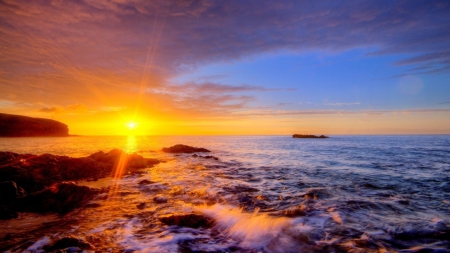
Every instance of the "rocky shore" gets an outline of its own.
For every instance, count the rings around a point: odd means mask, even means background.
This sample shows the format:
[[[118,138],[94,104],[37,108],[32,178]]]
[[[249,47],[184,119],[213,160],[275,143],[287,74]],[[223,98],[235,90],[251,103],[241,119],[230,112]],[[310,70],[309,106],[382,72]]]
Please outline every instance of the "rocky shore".
[[[77,185],[74,181],[83,180],[95,180],[110,176],[121,177],[127,174],[139,173],[143,169],[159,164],[160,160],[145,158],[137,154],[127,154],[117,148],[106,153],[101,151],[86,157],[76,158],[46,154],[41,155],[21,154],[9,152],[0,152],[0,219],[10,219],[18,217],[18,212],[44,213],[51,212],[63,214],[86,204],[90,199],[101,191],[84,186]]]

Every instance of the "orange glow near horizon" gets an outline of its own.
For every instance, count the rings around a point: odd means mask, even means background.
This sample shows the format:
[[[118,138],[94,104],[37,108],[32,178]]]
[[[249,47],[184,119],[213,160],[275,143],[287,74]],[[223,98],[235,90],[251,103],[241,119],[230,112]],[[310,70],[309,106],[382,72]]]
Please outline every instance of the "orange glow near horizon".
[[[445,111],[439,112],[387,112],[376,114],[367,113],[310,115],[286,115],[242,116],[217,117],[183,113],[178,111],[172,111],[165,114],[159,114],[154,111],[141,107],[139,114],[130,109],[117,112],[102,113],[98,112],[92,113],[88,112],[55,114],[52,118],[68,125],[70,134],[77,135],[145,136],[152,135],[288,135],[305,133],[312,134],[338,135],[381,134],[447,134],[450,127],[449,113]],[[45,114],[34,113],[26,115],[45,118]]]

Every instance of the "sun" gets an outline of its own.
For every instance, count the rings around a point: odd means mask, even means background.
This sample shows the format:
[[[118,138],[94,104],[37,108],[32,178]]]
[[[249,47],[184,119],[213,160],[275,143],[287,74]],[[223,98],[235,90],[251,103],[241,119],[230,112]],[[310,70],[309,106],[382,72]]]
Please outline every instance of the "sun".
[[[129,129],[131,130],[135,128],[136,127],[136,123],[132,122],[130,122],[127,124]]]

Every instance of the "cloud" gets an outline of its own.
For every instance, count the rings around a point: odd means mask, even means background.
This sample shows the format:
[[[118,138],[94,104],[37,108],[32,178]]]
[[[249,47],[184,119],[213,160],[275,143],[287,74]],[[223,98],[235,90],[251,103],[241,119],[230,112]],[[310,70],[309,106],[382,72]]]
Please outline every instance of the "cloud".
[[[178,1],[80,1],[63,4],[57,1],[49,2],[22,2],[4,1],[0,6],[2,15],[0,44],[11,50],[2,50],[3,62],[13,63],[10,68],[25,64],[33,66],[44,64],[43,68],[60,68],[67,64],[89,67],[142,67],[153,73],[166,74],[193,68],[203,63],[239,59],[246,56],[283,49],[301,52],[307,50],[329,50],[336,51],[369,46],[379,48],[374,54],[420,53],[424,55],[399,62],[399,64],[411,64],[431,60],[449,60],[448,49],[450,38],[448,28],[450,4],[446,1],[407,1],[397,2],[387,1],[365,2],[330,1],[324,2],[285,1],[281,2],[265,1],[248,2],[244,5],[238,1],[193,1],[188,4],[182,4]]]
[[[39,112],[50,113],[58,113],[63,111],[64,109],[61,107],[45,107],[43,108],[42,108],[38,110]]]
[[[171,88],[181,90],[192,90],[193,92],[210,93],[235,93],[239,92],[258,91],[262,92],[263,91],[268,91],[281,90],[279,89],[272,89],[266,88],[262,86],[255,86],[246,84],[238,85],[228,85],[219,83],[207,82],[201,83],[189,82],[182,85],[178,85]]]
[[[88,110],[86,106],[82,104],[72,104],[74,105],[69,105],[65,107],[60,106],[44,107],[38,110],[38,112],[47,113],[57,114],[62,113],[84,113]]]
[[[335,106],[349,106],[356,105],[360,105],[360,102],[352,102],[348,103],[327,103],[324,105]]]
[[[244,4],[238,1],[95,0],[75,1],[22,1],[2,0],[0,4],[0,99],[7,99],[6,94],[17,94],[17,100],[37,103],[51,100],[55,105],[80,103],[90,108],[115,107],[145,102],[147,107],[174,110],[222,111],[233,112],[238,109],[245,109],[255,97],[244,93],[274,91],[261,86],[248,84],[228,85],[212,81],[222,76],[211,77],[176,86],[167,81],[184,73],[188,73],[205,64],[241,60],[255,55],[280,52],[301,53],[315,51],[340,52],[357,48],[373,48],[368,56],[392,54],[405,55],[405,59],[394,63],[399,66],[411,66],[411,70],[423,73],[449,73],[450,69],[450,27],[450,1],[248,1]],[[71,109],[48,105],[39,110],[44,113],[56,113]],[[335,106],[344,106],[346,103],[335,103]]]
[[[297,116],[320,115],[375,115],[392,114],[397,112],[393,110],[335,110],[274,110],[269,109],[265,110],[244,110],[233,113],[238,116],[253,116],[251,117],[260,116]],[[422,113],[450,113],[450,109],[414,109],[410,110],[403,110],[397,111],[403,114]]]

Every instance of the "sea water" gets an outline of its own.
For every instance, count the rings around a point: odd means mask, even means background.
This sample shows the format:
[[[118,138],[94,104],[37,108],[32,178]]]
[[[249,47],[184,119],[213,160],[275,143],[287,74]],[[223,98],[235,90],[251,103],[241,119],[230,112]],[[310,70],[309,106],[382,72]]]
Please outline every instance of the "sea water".
[[[115,147],[150,158],[157,158],[165,161],[139,175],[132,175],[119,180],[107,178],[94,182],[77,182],[92,187],[114,187],[115,191],[113,198],[100,195],[90,202],[94,207],[77,209],[64,216],[20,213],[18,220],[0,221],[0,249],[16,252],[39,252],[41,247],[56,238],[72,235],[93,243],[97,252],[398,252],[450,252],[450,136],[437,135],[433,136],[332,136],[328,139],[294,139],[288,136],[83,136],[60,138],[0,138],[0,151],[35,154],[46,153],[76,157],[86,156],[101,150],[107,152]],[[165,225],[157,218],[164,215],[191,212],[199,213],[215,221],[211,228],[191,228]],[[209,149],[218,160],[195,157],[190,154],[165,154],[160,148],[183,144]],[[143,185],[137,184],[145,178],[154,184]],[[168,201],[155,201],[155,196]]]

